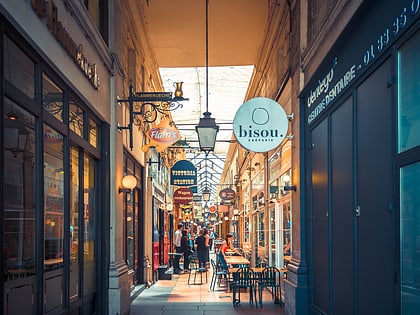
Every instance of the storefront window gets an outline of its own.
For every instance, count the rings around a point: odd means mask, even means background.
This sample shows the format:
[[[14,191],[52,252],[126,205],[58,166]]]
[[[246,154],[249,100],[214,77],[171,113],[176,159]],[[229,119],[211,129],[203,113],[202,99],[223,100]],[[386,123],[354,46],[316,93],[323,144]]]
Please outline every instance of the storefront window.
[[[34,141],[35,137],[35,130],[34,117],[7,98],[5,97],[3,122],[4,126],[4,148],[3,155],[4,159],[3,210],[4,259],[5,273],[4,281],[6,282],[14,280],[18,281],[22,278],[31,276],[35,273],[36,233],[35,225],[36,221],[35,200],[35,170],[33,166],[34,163],[35,151]],[[24,145],[19,145],[21,141]]]
[[[102,35],[105,41],[107,41],[106,34],[106,29],[107,13],[106,15],[107,10],[108,0],[83,0],[84,4],[93,22]]]
[[[250,239],[250,227],[249,216],[246,216],[243,221],[244,223],[243,227],[244,235],[243,239],[244,243],[248,243],[249,245]]]
[[[22,50],[17,47],[8,37],[5,37],[4,44],[4,64],[3,62],[4,69],[3,73],[6,80],[7,80],[22,92],[30,98],[34,99],[35,95],[34,88],[35,66],[33,61],[29,57],[24,54]]]
[[[290,202],[287,202],[283,204],[282,211],[283,211],[282,218],[282,234],[283,238],[282,240],[283,248],[283,252],[285,264],[286,264],[290,261],[291,251],[291,219]]]
[[[97,148],[99,139],[98,138],[98,125],[93,119],[89,119],[89,130],[88,132],[89,142],[93,147]]]
[[[70,208],[70,266],[71,264],[70,273],[70,298],[77,298],[79,295],[79,261],[80,263],[79,254],[79,242],[80,238],[79,233],[80,229],[79,228],[79,212],[80,206],[79,193],[80,189],[79,172],[79,152],[76,148],[72,147],[70,156],[71,162],[71,171]]]
[[[415,314],[420,308],[420,216],[420,186],[417,184],[420,177],[420,162],[401,168],[401,189],[400,193],[401,197],[400,206],[401,211],[400,218],[400,222],[401,278],[401,314]]]
[[[85,118],[86,116],[84,111],[72,100],[70,100],[69,107],[69,124],[70,130],[71,130],[79,136],[83,138],[84,138],[84,134]]]
[[[124,207],[125,233],[126,244],[125,249],[125,258],[129,269],[132,270],[134,265],[133,266],[135,252],[134,251],[134,233],[135,229],[134,224],[135,220],[134,219],[134,190],[133,193],[126,193],[124,197]],[[134,175],[134,164],[132,160],[127,160],[126,163],[127,174]]]
[[[84,208],[83,233],[83,237],[84,243],[83,247],[84,259],[84,294],[90,293],[96,290],[95,260],[96,242],[96,227],[95,223],[96,209],[96,191],[95,187],[96,169],[95,160],[85,153],[84,158],[83,172],[84,176],[83,181],[84,193],[83,204]]]
[[[420,145],[420,32],[416,32],[418,33],[402,47],[398,53],[398,143],[399,153],[410,149],[416,146]]]
[[[53,72],[48,72],[49,67],[39,58],[37,63],[16,44],[12,42],[13,37],[4,35],[2,45],[2,58],[4,82],[2,112],[3,125],[2,144],[4,164],[3,174],[2,227],[4,279],[3,289],[5,293],[3,299],[4,308],[10,314],[31,314],[41,307],[44,313],[62,313],[80,307],[83,294],[93,296],[92,303],[96,303],[94,294],[97,289],[97,227],[98,175],[96,171],[99,157],[87,154],[101,154],[96,150],[91,150],[91,146],[99,147],[99,123],[79,98],[77,102],[68,99],[70,94],[77,98],[77,94],[58,79]],[[24,50],[36,54],[33,48],[26,46]],[[45,73],[38,73],[38,69],[45,69]],[[72,148],[71,143],[82,144]],[[35,272],[43,268],[42,274]]]
[[[63,287],[63,270],[64,236],[64,178],[63,149],[64,145],[63,136],[51,127],[44,125],[43,131],[44,139],[44,238],[44,243],[45,249],[44,256],[45,286],[48,293],[46,301],[46,310],[50,311],[62,305]]]
[[[270,203],[269,208],[269,239],[268,241],[270,245],[269,246],[269,260],[270,266],[273,266],[275,261],[276,261],[276,239],[275,234],[276,236],[275,220],[276,222],[275,213],[275,205],[274,203]]]
[[[45,74],[43,74],[43,108],[57,119],[62,122],[64,121],[63,114],[63,91]]]

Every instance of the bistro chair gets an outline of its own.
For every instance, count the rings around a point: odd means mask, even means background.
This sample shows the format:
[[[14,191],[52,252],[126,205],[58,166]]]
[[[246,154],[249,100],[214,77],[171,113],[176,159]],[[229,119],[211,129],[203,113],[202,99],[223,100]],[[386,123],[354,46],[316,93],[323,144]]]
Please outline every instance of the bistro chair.
[[[226,287],[228,283],[227,278],[227,271],[223,270],[221,265],[216,263],[213,258],[212,260],[211,258],[212,273],[212,277],[210,285],[210,288],[213,292],[217,281],[219,287],[222,280],[225,278],[226,283]]]
[[[233,281],[231,287],[232,287],[233,301],[233,307],[236,308],[240,303],[240,293],[241,289],[249,289],[249,304],[253,304],[255,300],[255,305],[257,306],[256,292],[257,288],[256,283],[255,284],[256,279],[255,275],[253,271],[250,267],[239,267],[233,274]],[[235,297],[238,292],[238,298]]]
[[[189,265],[190,267],[190,271],[188,277],[188,284],[192,284],[199,285],[203,284],[203,274],[205,274],[205,278],[206,284],[208,281],[207,272],[207,268],[203,268],[199,267],[199,262],[197,253],[193,253],[193,254],[189,256],[190,261]],[[199,275],[199,279],[198,281],[197,274]]]
[[[258,281],[259,302],[262,307],[262,292],[264,288],[270,288],[272,296],[276,304],[282,304],[281,297],[281,284],[280,280],[281,278],[281,274],[280,270],[275,267],[265,267],[261,273],[261,275]]]

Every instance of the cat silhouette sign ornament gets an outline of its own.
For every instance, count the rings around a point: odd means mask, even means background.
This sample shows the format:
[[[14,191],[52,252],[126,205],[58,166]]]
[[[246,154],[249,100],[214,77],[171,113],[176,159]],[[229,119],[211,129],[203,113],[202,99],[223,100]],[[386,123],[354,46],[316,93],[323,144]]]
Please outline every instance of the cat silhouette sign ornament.
[[[277,147],[282,142],[286,135],[288,128],[288,118],[282,106],[270,98],[258,97],[249,100],[241,105],[234,116],[233,127],[234,135],[241,146],[250,151],[260,153],[267,152]]]

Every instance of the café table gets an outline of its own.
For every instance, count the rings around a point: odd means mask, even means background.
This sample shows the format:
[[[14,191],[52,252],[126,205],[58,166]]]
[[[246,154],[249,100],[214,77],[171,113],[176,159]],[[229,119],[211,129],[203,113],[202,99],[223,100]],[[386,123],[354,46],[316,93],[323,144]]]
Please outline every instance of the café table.
[[[226,255],[225,258],[227,264],[234,265],[249,265],[250,263],[250,261],[242,256],[230,256]]]

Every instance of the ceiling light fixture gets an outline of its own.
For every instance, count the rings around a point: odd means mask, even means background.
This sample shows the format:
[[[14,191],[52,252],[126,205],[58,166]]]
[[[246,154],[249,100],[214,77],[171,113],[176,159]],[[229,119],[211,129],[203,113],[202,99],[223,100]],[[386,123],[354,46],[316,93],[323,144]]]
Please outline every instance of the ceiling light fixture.
[[[216,139],[217,134],[219,130],[219,126],[215,122],[215,118],[211,118],[211,114],[208,109],[209,104],[208,103],[209,93],[208,89],[209,85],[209,81],[208,68],[209,68],[208,61],[208,12],[209,0],[205,0],[206,2],[206,24],[205,28],[206,36],[205,40],[206,42],[205,46],[206,58],[205,64],[206,78],[206,112],[202,113],[204,117],[200,118],[199,124],[196,127],[196,131],[198,135],[199,146],[201,151],[204,151],[207,156],[209,152],[214,151]]]

